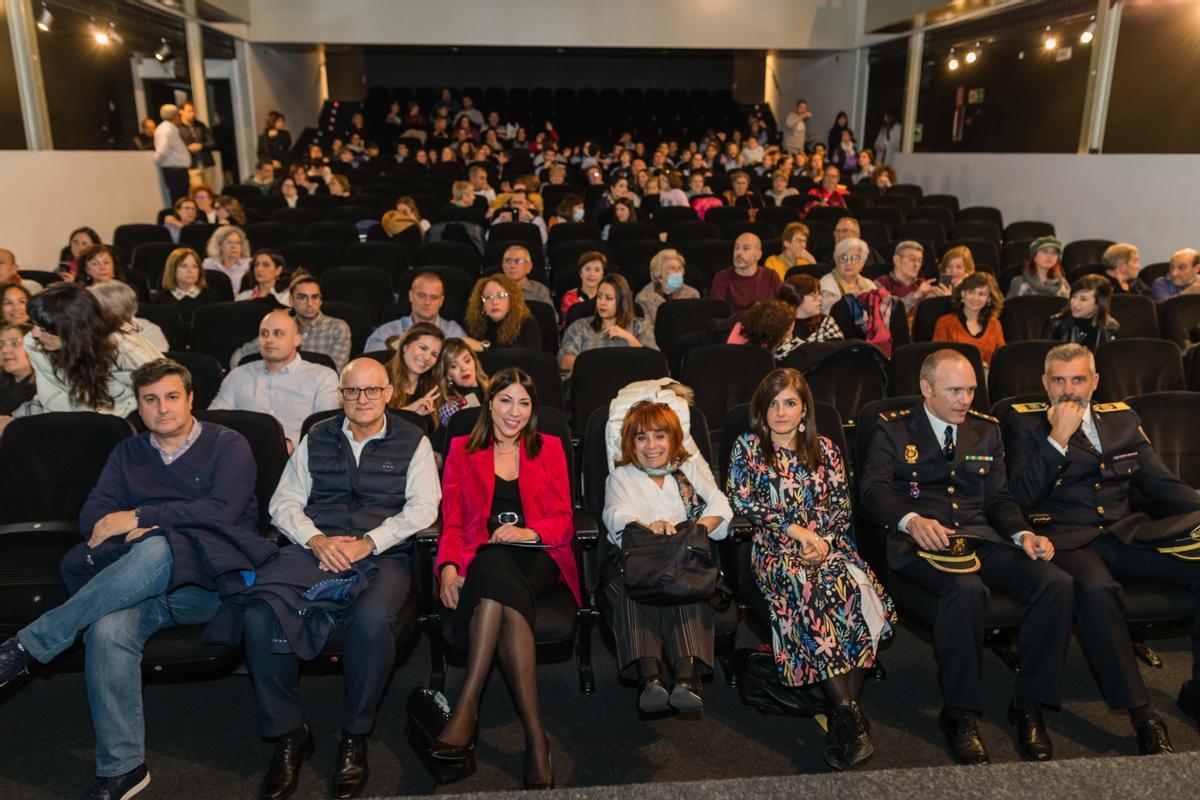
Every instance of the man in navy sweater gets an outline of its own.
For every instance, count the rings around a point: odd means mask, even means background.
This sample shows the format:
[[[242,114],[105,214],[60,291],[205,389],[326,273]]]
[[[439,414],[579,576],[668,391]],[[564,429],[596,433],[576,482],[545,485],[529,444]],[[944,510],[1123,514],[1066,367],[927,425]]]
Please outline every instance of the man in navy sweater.
[[[139,414],[149,432],[118,443],[80,513],[80,530],[87,539],[82,561],[87,565],[124,550],[62,605],[46,613],[0,646],[0,686],[23,673],[32,662],[46,663],[71,646],[81,631],[86,645],[86,684],[97,741],[97,780],[87,797],[130,799],[149,784],[150,778],[145,764],[141,682],[142,647],[154,632],[172,626],[206,622],[220,605],[217,592],[181,576],[176,552],[187,552],[165,535],[145,534],[200,523],[233,526],[256,538],[255,461],[248,443],[239,433],[209,422],[202,424],[192,416],[192,377],[185,367],[164,358],[143,365],[132,374]]]

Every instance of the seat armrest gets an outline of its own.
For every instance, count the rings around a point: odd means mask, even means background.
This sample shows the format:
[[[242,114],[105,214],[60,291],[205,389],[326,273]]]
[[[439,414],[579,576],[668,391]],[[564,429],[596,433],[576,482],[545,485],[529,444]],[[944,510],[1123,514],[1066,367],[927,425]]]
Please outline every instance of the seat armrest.
[[[599,583],[599,548],[600,528],[594,515],[584,509],[574,509],[575,536],[580,582],[583,589],[585,606],[590,609],[596,609],[596,594]]]
[[[84,540],[76,521],[39,521],[16,523],[0,526],[0,545],[13,546],[36,543],[45,544],[54,543],[70,547]]]
[[[574,509],[574,518],[575,538],[583,549],[596,548],[599,537],[599,526],[595,518],[591,513],[581,509]]]
[[[735,541],[740,542],[752,540],[753,534],[753,525],[746,517],[740,516],[734,516],[729,524],[729,530]]]
[[[429,527],[417,532],[414,536],[416,541],[415,564],[412,573],[413,589],[418,599],[418,607],[423,617],[427,617],[434,609],[437,592],[437,581],[434,572],[434,561],[440,536],[440,520]]]

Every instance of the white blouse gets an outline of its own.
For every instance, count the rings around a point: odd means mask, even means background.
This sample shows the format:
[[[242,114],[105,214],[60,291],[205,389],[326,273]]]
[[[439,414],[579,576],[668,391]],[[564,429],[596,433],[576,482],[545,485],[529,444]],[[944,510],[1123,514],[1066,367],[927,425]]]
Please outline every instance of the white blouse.
[[[610,542],[620,547],[622,530],[631,522],[640,520],[645,524],[659,519],[675,523],[687,520],[687,514],[675,480],[671,475],[666,475],[660,488],[650,476],[631,464],[616,467],[609,475],[606,482],[606,498],[602,518]],[[697,494],[706,503],[701,516],[715,516],[721,519],[719,526],[708,535],[714,540],[724,539],[728,533],[728,524],[734,514],[726,498],[718,486],[708,465],[701,456],[696,455],[684,462],[681,469]]]

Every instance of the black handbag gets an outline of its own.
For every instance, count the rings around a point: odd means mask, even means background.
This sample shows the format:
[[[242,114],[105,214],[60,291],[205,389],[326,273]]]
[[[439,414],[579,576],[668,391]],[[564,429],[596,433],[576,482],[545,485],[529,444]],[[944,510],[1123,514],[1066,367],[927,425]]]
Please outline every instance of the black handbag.
[[[770,649],[739,648],[733,655],[733,666],[737,679],[738,692],[743,702],[764,714],[794,716],[810,718],[823,713],[828,719],[834,716],[835,710],[819,684],[798,687],[786,686],[780,681],[777,665]]]
[[[672,605],[708,600],[716,590],[719,576],[707,531],[696,522],[684,522],[677,525],[675,535],[658,535],[638,523],[629,523],[622,532],[621,566],[626,595],[634,601],[654,605]]]
[[[447,784],[466,778],[476,771],[476,759],[472,749],[465,758],[453,760],[432,757],[431,750],[434,742],[451,718],[451,712],[445,696],[440,692],[429,689],[414,688],[409,695],[407,706],[407,738],[415,754],[428,769],[438,784]]]

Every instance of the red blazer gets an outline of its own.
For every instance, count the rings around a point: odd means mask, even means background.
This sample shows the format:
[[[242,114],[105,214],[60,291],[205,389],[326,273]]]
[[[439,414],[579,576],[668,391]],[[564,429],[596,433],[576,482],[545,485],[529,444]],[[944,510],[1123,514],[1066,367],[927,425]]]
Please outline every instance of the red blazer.
[[[442,493],[442,526],[436,562],[436,574],[440,577],[442,566],[451,563],[456,565],[460,574],[466,575],[478,548],[490,539],[486,524],[492,504],[495,486],[494,455],[492,446],[469,454],[466,448],[467,436],[452,439],[443,474]],[[522,443],[519,459],[519,489],[527,527],[537,532],[544,543],[552,545],[548,552],[560,569],[560,579],[571,591],[578,604],[581,598],[578,571],[571,543],[574,533],[570,485],[565,455],[559,437],[540,435],[541,447],[538,457],[530,459]]]

